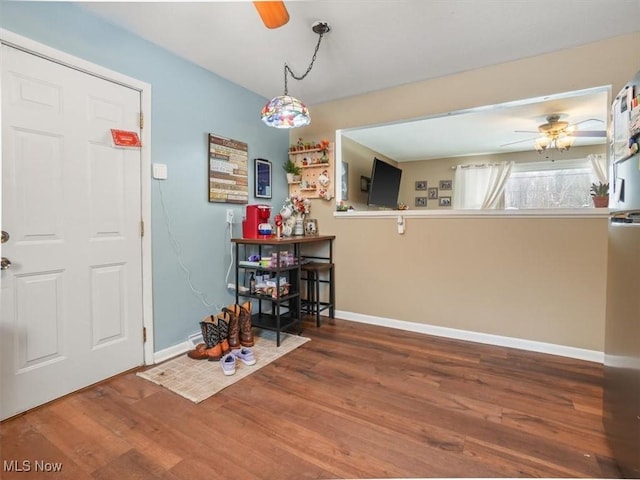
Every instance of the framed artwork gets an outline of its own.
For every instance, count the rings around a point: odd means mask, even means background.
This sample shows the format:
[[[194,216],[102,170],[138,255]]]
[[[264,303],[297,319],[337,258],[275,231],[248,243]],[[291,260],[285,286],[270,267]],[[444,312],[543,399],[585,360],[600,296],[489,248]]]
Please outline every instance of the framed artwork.
[[[361,176],[360,179],[360,191],[363,192],[368,192],[370,188],[371,178],[363,176]]]
[[[415,197],[415,206],[418,207],[425,207],[427,204],[427,197]]]
[[[452,190],[452,180],[440,180],[439,185],[439,189],[442,190]]]
[[[451,205],[451,197],[447,196],[448,197],[440,197],[439,200],[439,206],[448,207],[452,206]]]
[[[415,184],[415,190],[418,191],[426,191],[427,189],[427,181],[416,181]]]
[[[304,234],[307,235],[318,235],[318,224],[316,219],[305,219],[304,222]]]
[[[257,198],[263,198],[272,199],[272,165],[270,161],[264,159],[256,158],[254,161],[254,196]]]
[[[341,200],[349,200],[349,167],[348,163],[343,161],[341,166],[342,166],[341,190]]]
[[[438,188],[436,187],[432,187],[428,188],[428,199],[438,199]]]
[[[246,143],[228,138],[218,136],[209,133],[209,201],[217,203],[249,203],[249,173],[248,148]]]

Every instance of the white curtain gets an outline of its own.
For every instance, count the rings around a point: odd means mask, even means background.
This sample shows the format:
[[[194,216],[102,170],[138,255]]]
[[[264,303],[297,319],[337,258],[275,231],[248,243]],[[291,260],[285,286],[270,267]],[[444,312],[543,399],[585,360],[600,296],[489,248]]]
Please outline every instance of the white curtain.
[[[486,209],[504,208],[504,196],[503,194],[506,183],[510,175],[514,162],[503,162],[499,164],[490,166],[490,176],[485,197],[484,198],[481,208]]]
[[[487,165],[460,165],[456,167],[454,178],[455,185],[453,203],[453,207],[457,209],[488,209],[503,208],[504,204],[503,192],[514,162],[503,162],[499,164]]]
[[[600,182],[604,183],[608,183],[608,169],[605,157],[601,154],[591,154],[587,157],[596,177]]]

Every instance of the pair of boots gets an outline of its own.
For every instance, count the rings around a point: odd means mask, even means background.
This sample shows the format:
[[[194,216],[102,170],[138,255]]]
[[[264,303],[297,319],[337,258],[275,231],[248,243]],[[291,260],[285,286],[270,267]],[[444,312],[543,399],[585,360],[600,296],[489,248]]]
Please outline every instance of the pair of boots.
[[[224,307],[220,313],[206,317],[200,324],[204,342],[197,345],[195,349],[188,352],[188,356],[193,359],[216,361],[231,351],[243,347],[250,347],[254,345],[251,322],[251,303],[247,302],[242,305],[235,304],[229,307]]]

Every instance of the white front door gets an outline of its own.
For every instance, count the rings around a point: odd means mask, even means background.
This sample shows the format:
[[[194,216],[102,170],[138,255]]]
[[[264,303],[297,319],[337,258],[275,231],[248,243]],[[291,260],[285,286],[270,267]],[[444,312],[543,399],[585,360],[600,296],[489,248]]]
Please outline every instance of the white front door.
[[[139,132],[140,92],[2,44],[1,58],[2,112],[2,229],[10,235],[2,247],[2,256],[12,263],[1,274],[0,373],[0,419],[6,418],[143,363],[142,270],[141,235],[141,150],[113,147],[111,128]]]

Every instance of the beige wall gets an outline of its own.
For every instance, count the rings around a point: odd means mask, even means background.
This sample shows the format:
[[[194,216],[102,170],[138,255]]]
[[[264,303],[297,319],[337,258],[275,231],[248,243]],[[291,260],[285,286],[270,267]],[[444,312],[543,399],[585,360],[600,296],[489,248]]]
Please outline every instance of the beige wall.
[[[315,201],[313,206],[314,216],[319,219],[321,232],[337,235],[335,249],[338,310],[601,351],[604,344],[604,328],[607,224],[605,219],[461,219],[451,218],[408,219],[406,235],[398,235],[394,219],[334,219],[332,203]],[[292,138],[333,138],[335,130],[424,116],[610,84],[616,93],[639,69],[640,32],[576,48],[390,89],[310,107],[313,120],[311,126],[291,132]]]
[[[398,236],[395,218],[387,219],[340,219],[336,224],[337,307],[341,310],[369,315],[601,351],[603,347],[607,227],[604,219],[506,219],[406,218],[406,234]]]

